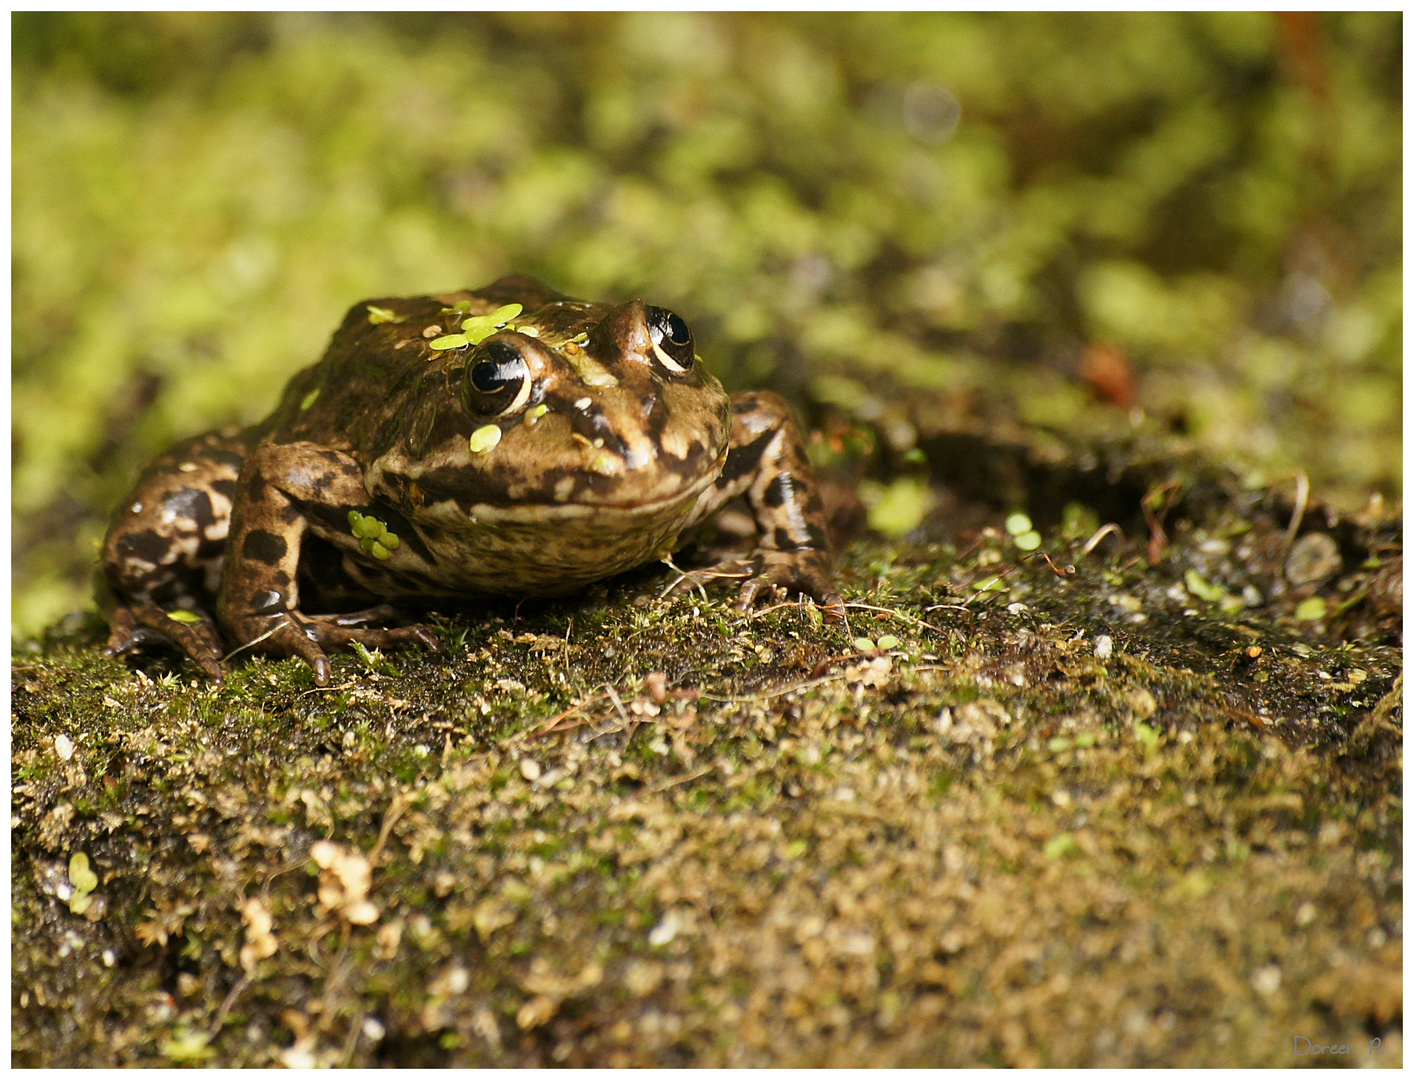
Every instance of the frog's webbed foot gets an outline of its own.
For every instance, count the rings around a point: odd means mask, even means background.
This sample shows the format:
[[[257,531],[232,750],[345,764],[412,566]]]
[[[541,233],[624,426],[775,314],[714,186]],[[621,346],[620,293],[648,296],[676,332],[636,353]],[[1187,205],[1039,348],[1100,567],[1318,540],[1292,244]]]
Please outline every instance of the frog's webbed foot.
[[[831,561],[828,553],[817,549],[803,548],[792,551],[759,550],[751,561],[755,564],[754,574],[742,584],[738,597],[738,611],[749,612],[763,593],[769,597],[779,589],[788,593],[798,593],[812,597],[821,607],[828,620],[841,621],[845,612],[843,600],[834,587]]]
[[[221,640],[209,615],[177,609],[168,611],[149,603],[137,603],[131,606],[119,606],[109,611],[110,635],[104,649],[105,655],[116,657],[152,645],[175,647],[190,657],[213,682],[219,684],[225,677],[221,666],[222,646]]]
[[[831,561],[828,552],[803,548],[792,551],[760,550],[749,557],[728,559],[709,567],[686,572],[665,591],[664,596],[673,596],[724,579],[741,581],[737,605],[739,611],[748,612],[761,600],[774,596],[777,590],[809,596],[819,604],[830,621],[840,621],[844,616],[843,600],[833,586]]]
[[[274,629],[252,635],[249,643],[273,654],[299,656],[312,668],[315,683],[321,687],[329,684],[331,672],[327,651],[349,648],[355,642],[367,648],[386,648],[408,644],[419,645],[432,652],[440,652],[440,643],[431,627],[419,624],[387,628],[359,626],[363,622],[397,616],[396,610],[385,605],[361,611],[336,615],[311,616],[293,612],[283,613]]]

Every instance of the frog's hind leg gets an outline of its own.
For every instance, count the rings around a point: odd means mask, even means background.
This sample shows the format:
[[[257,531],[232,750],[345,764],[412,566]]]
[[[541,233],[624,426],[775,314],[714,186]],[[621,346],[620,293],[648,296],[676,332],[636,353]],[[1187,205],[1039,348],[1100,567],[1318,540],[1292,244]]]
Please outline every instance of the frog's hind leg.
[[[832,620],[844,617],[844,604],[833,582],[833,569],[823,504],[806,453],[805,444],[784,400],[771,392],[750,392],[733,395],[730,447],[717,482],[702,494],[688,522],[688,528],[712,515],[733,497],[744,496],[757,526],[757,548],[746,560],[734,560],[688,575],[673,588],[677,591],[715,577],[746,577],[739,591],[739,609],[748,611],[762,594],[781,588],[813,597]]]
[[[98,603],[112,629],[105,650],[111,656],[152,645],[172,645],[191,657],[212,680],[220,682],[222,645],[213,614],[221,574],[235,486],[247,449],[244,433],[229,430],[207,433],[182,442],[154,462],[116,511],[103,544]]]

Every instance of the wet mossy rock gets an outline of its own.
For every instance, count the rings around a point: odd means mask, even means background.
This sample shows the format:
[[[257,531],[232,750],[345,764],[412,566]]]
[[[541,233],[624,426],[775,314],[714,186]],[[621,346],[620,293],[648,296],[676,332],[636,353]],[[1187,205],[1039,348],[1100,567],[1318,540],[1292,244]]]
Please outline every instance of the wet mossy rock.
[[[1306,503],[1294,487],[1247,486],[1203,463],[1122,446],[1081,452],[975,437],[963,460],[930,445],[933,509],[906,540],[858,539],[841,556],[847,628],[790,603],[741,617],[725,592],[658,598],[672,576],[651,567],[572,599],[442,617],[443,654],[340,655],[327,690],[297,661],[247,660],[216,690],[171,656],[129,666],[100,657],[95,624],[75,618],[13,661],[12,1062],[17,1065],[713,1065],[1293,1065],[1300,1042],[1351,1049],[1341,1062],[1402,1062],[1401,527],[1377,505],[1345,518]],[[979,500],[967,488],[991,469],[1011,478]]]

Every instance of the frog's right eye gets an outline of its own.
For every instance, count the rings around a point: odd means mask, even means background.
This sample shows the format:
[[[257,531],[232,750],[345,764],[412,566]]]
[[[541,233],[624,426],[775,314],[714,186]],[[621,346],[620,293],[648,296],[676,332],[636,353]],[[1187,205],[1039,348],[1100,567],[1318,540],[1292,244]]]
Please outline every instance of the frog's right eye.
[[[484,416],[502,416],[521,408],[528,400],[532,387],[529,369],[523,357],[515,347],[506,341],[489,341],[476,351],[467,370],[464,396],[469,410]]]

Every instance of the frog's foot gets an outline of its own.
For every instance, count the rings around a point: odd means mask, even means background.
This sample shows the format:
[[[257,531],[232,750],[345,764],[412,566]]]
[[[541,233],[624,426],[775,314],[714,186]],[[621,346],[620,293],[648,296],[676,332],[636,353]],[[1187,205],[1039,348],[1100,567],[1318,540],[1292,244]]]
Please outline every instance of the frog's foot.
[[[321,687],[329,684],[331,671],[326,651],[347,648],[355,642],[369,649],[414,644],[433,652],[440,651],[440,643],[431,627],[419,624],[388,628],[359,626],[361,622],[398,616],[396,610],[385,605],[361,611],[336,615],[313,616],[287,612],[274,630],[252,635],[249,643],[273,654],[298,656],[308,663],[313,672],[315,683]]]
[[[105,656],[119,656],[150,645],[174,647],[188,655],[214,683],[220,684],[225,677],[221,665],[222,647],[221,640],[209,615],[178,609],[168,611],[149,603],[138,603],[131,606],[116,607],[108,613],[111,632],[104,649]]]
[[[820,605],[826,617],[832,622],[843,620],[845,613],[844,602],[834,587],[830,556],[826,551],[810,548],[800,548],[793,551],[760,550],[754,556],[755,572],[741,587],[738,596],[738,611],[749,612],[763,593],[770,597],[778,589],[810,596]]]
[[[829,554],[816,549],[798,549],[790,552],[763,550],[750,557],[725,560],[712,566],[684,573],[663,595],[671,597],[722,579],[743,580],[738,595],[738,611],[749,612],[758,601],[775,594],[777,589],[811,596],[823,609],[830,622],[844,619],[844,602],[833,586]]]

